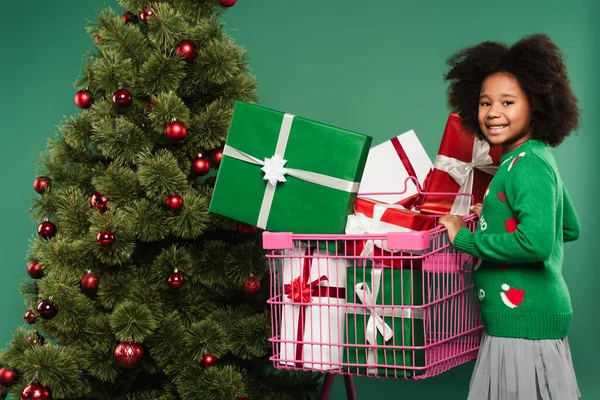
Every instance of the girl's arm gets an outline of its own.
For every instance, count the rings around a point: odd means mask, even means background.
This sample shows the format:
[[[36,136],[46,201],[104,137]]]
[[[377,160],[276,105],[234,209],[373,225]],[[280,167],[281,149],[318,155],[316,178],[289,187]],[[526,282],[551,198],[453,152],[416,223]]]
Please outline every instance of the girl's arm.
[[[493,231],[503,233],[490,233],[483,231],[472,233],[466,228],[461,229],[454,239],[454,247],[458,250],[475,256],[482,259],[500,263],[523,263],[543,261],[550,257],[557,239],[556,224],[557,198],[557,178],[552,168],[543,160],[532,154],[520,159],[507,174],[505,180],[505,188],[507,199],[514,211],[518,224],[517,229],[508,233],[508,227],[502,226],[493,227]],[[488,231],[491,228],[488,218]]]
[[[574,241],[578,239],[580,235],[580,222],[578,216],[566,189],[563,183],[563,242],[569,242]]]

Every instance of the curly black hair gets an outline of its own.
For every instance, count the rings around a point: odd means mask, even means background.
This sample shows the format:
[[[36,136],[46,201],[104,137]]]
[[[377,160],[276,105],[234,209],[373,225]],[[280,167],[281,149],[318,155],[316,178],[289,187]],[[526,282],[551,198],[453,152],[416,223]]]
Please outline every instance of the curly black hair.
[[[545,142],[554,147],[561,143],[567,135],[578,128],[580,112],[577,99],[572,91],[563,58],[558,48],[546,34],[535,34],[522,39],[510,47],[498,42],[485,41],[475,46],[460,51],[446,60],[450,68],[444,79],[451,82],[448,88],[448,104],[451,110],[459,114],[466,129],[481,139],[486,140],[479,126],[478,119],[478,108],[481,85],[486,78],[497,73],[506,73],[515,78],[528,96],[532,113],[532,137]]]

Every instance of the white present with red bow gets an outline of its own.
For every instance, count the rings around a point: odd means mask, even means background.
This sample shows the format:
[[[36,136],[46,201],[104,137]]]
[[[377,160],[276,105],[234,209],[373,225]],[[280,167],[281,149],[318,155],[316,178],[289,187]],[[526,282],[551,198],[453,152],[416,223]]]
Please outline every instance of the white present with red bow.
[[[417,179],[421,187],[433,166],[433,164],[414,131],[411,130],[371,148],[366,163],[360,185],[359,193],[388,192],[398,193],[404,191],[405,182],[408,177],[413,177]],[[371,195],[367,198],[389,204],[400,204],[404,206],[403,201],[413,198],[417,195],[417,188],[414,182],[409,180],[405,193],[389,195]],[[407,209],[413,208],[408,204]]]
[[[280,357],[282,365],[291,365],[301,368],[310,368],[320,370],[327,370],[340,366],[344,331],[346,295],[347,278],[346,273],[347,261],[337,258],[324,258],[331,254],[322,249],[302,245],[293,249],[283,258],[282,275],[284,286],[283,300],[288,304],[284,304],[282,313]]]

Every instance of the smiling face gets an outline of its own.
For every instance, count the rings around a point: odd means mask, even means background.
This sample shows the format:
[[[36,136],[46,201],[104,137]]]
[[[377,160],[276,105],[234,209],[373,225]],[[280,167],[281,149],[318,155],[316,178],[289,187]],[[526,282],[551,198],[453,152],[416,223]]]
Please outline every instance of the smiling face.
[[[497,73],[486,78],[482,84],[480,94],[478,117],[480,128],[484,135],[492,145],[501,145],[505,153],[515,149],[528,140],[532,138],[531,123],[531,108],[527,95],[523,90],[516,79],[507,73]]]

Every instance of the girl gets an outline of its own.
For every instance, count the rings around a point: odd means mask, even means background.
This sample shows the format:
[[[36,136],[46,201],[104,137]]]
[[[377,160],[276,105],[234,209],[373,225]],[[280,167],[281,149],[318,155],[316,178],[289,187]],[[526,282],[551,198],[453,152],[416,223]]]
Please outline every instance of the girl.
[[[475,233],[469,232],[460,216],[447,215],[440,218],[440,223],[447,228],[449,238],[456,249],[479,258],[483,261],[474,274],[484,329],[483,338],[470,385],[468,400],[570,400],[580,397],[567,340],[572,311],[569,293],[562,275],[563,243],[578,239],[580,230],[579,220],[559,174],[551,149],[561,143],[578,125],[579,111],[560,51],[547,35],[537,34],[523,39],[511,47],[495,42],[485,42],[457,53],[448,60],[450,69],[445,78],[451,82],[448,90],[450,107],[461,116],[466,129],[503,150],[501,164],[486,193],[483,203],[472,207],[480,219]]]

